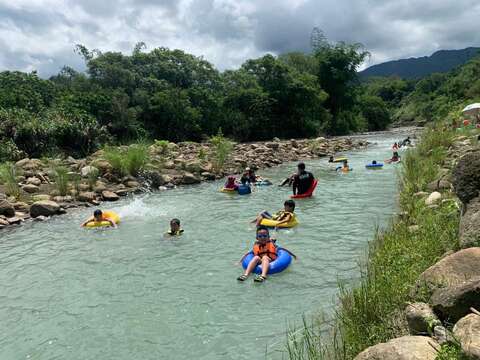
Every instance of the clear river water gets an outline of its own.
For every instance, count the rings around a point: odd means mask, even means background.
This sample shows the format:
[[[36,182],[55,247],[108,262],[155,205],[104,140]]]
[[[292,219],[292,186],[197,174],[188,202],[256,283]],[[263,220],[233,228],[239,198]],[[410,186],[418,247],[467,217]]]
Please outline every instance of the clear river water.
[[[218,192],[222,182],[213,182],[128,198],[116,203],[103,204],[102,209],[111,209],[121,214],[122,222],[118,229],[85,230],[78,226],[93,209],[83,209],[43,222],[28,223],[16,230],[0,232],[0,359],[116,359],[282,359],[287,328],[300,324],[302,316],[322,311],[329,312],[334,307],[338,281],[354,281],[358,275],[358,262],[363,256],[377,226],[385,226],[397,207],[397,167],[388,164],[381,171],[367,171],[363,166],[373,159],[382,160],[391,156],[390,145],[401,136],[387,133],[363,136],[373,143],[368,149],[346,153],[354,170],[347,174],[337,174],[324,158],[307,162],[307,168],[320,179],[314,198],[297,201],[296,211],[300,224],[297,228],[275,232],[279,244],[288,248],[298,256],[286,272],[270,277],[264,284],[254,284],[251,278],[243,284],[236,281],[241,269],[236,263],[251,247],[254,240],[254,227],[249,223],[260,210],[277,211],[289,194],[289,188],[263,187],[248,196],[234,196]],[[289,163],[258,173],[278,183],[295,169],[295,164]],[[178,239],[166,239],[162,236],[173,216],[181,219],[185,234]]]

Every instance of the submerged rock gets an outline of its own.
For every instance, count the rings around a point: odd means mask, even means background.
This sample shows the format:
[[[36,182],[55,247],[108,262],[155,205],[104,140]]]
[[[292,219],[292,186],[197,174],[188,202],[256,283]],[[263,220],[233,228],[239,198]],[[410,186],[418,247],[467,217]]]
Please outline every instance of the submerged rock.
[[[422,336],[406,336],[393,339],[385,343],[381,343],[368,348],[355,357],[354,360],[435,360],[440,347],[435,341],[428,337]]]
[[[456,340],[460,342],[461,347],[464,353],[471,359],[480,360],[480,315],[474,314],[469,314],[461,319],[457,322],[453,329],[453,333]]]

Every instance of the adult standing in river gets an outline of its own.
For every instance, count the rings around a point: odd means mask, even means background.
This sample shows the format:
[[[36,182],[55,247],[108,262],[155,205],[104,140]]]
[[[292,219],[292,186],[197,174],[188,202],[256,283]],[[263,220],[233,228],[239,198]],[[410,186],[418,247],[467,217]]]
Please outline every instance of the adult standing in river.
[[[297,167],[297,173],[294,178],[292,186],[294,195],[301,195],[306,193],[311,189],[312,184],[315,179],[312,173],[305,170],[306,166],[302,161]]]

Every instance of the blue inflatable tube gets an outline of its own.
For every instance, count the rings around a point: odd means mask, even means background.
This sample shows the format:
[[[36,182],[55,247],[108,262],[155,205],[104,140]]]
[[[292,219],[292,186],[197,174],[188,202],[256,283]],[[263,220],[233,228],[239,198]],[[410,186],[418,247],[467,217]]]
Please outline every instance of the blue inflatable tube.
[[[287,268],[290,264],[292,260],[292,256],[288,252],[283,249],[279,247],[277,250],[278,254],[277,259],[270,263],[268,274],[273,274],[281,272]],[[242,261],[242,266],[245,270],[249,263],[254,257],[253,250],[246,255]],[[257,265],[253,272],[257,274],[261,274],[262,270],[261,265]]]
[[[366,167],[368,169],[379,169],[383,167],[383,164],[382,163],[379,163],[375,164],[367,164]]]
[[[246,195],[251,193],[251,187],[248,185],[239,185],[237,189],[238,194],[241,195]]]

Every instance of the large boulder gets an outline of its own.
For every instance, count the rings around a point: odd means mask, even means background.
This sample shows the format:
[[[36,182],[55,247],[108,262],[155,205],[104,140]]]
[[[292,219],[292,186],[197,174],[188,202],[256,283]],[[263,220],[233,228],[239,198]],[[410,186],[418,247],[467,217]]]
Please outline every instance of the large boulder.
[[[44,201],[38,201],[33,203],[30,208],[30,215],[34,218],[40,216],[51,216],[56,214],[60,212],[60,207],[57,203],[53,201],[46,200]]]
[[[423,336],[406,336],[393,339],[385,343],[381,343],[368,348],[356,356],[354,360],[435,360],[438,352],[440,348],[439,344],[432,340],[431,338]]]
[[[160,174],[158,171],[152,171],[148,170],[143,173],[142,176],[144,180],[150,187],[154,189],[158,189],[159,186],[162,186],[166,184],[170,179],[165,175]]]
[[[474,152],[468,153],[459,160],[453,171],[453,184],[457,195],[463,203],[467,203],[478,196],[480,191],[480,151],[476,151]]]
[[[200,173],[202,170],[202,165],[201,161],[197,160],[193,160],[185,163],[185,168],[188,172],[195,173]]]
[[[88,191],[86,192],[80,192],[78,195],[77,199],[80,201],[85,202],[89,202],[91,203],[95,201],[96,199],[96,194],[97,193]]]
[[[466,210],[460,220],[459,233],[459,238],[461,248],[466,248],[476,246],[480,246],[480,196],[473,199],[465,206]]]
[[[433,294],[430,300],[434,310],[438,314],[440,318],[446,320],[451,323],[453,323],[469,313],[471,307],[480,308],[480,275],[478,277],[468,280],[461,284],[437,289]],[[479,269],[480,271],[480,265],[478,265]]]
[[[415,303],[407,305],[405,312],[410,334],[415,335],[428,334],[433,332],[434,327],[442,324],[429,305],[425,303]]]
[[[0,200],[0,215],[4,215],[7,217],[11,217],[15,216],[15,209],[13,205],[9,202],[6,200]]]
[[[26,181],[26,183],[31,185],[40,186],[41,184],[41,180],[39,178],[35,177],[29,177]]]
[[[464,249],[443,258],[435,264],[430,267],[422,273],[416,283],[412,296],[419,294],[425,289],[431,292],[439,288],[444,288],[450,286],[462,285],[467,280],[480,276],[480,247],[474,247],[472,248]]]
[[[453,332],[456,340],[460,342],[463,351],[470,359],[480,360],[480,315],[474,314],[469,314],[458,321],[454,327]]]

